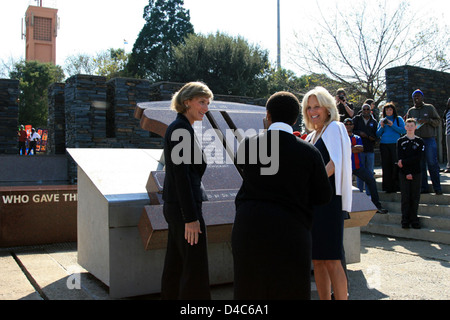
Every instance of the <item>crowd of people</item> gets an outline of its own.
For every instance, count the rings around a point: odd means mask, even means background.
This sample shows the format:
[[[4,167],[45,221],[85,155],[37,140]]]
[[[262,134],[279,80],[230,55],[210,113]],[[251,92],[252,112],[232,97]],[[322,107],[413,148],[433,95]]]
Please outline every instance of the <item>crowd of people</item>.
[[[348,299],[348,287],[343,242],[344,222],[352,208],[352,174],[358,178],[357,184],[361,191],[365,190],[381,213],[387,212],[380,204],[373,174],[375,142],[380,139],[383,176],[383,191],[394,192],[399,188],[402,193],[402,227],[420,227],[417,217],[417,209],[423,172],[422,163],[427,162],[436,194],[441,194],[440,186],[436,181],[436,153],[430,138],[440,121],[432,105],[423,104],[423,93],[417,89],[413,94],[414,107],[408,111],[406,120],[398,116],[394,104],[388,103],[383,108],[382,115],[378,115],[372,99],[365,102],[360,113],[355,115],[353,107],[347,100],[344,90],[340,89],[334,98],[324,87],[317,87],[305,94],[302,103],[290,92],[277,92],[269,98],[266,105],[266,130],[252,137],[247,137],[240,143],[236,156],[243,181],[235,200],[236,212],[231,241],[234,271],[234,298],[239,300],[268,299],[311,299],[311,264],[313,264],[315,281],[320,299]],[[210,299],[206,227],[202,214],[202,203],[207,197],[201,181],[207,166],[205,156],[192,127],[195,121],[202,121],[213,98],[213,93],[203,82],[190,82],[174,95],[171,107],[178,115],[166,131],[164,153],[166,161],[163,197],[165,218],[168,224],[168,241],[162,279],[162,299]],[[279,170],[273,174],[263,174],[263,169],[269,165],[249,152],[252,145],[266,145],[266,151],[270,143],[278,143]],[[292,128],[301,112],[308,135],[300,137]]]

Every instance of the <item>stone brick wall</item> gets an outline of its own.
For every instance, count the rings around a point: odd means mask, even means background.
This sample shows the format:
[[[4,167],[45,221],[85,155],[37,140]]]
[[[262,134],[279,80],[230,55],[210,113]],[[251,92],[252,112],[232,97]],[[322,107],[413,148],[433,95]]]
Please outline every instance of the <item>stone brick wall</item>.
[[[106,138],[106,103],[107,89],[105,77],[86,75],[78,75],[70,78],[66,81],[65,92],[66,148],[86,148],[105,147],[104,142]]]
[[[65,136],[66,129],[65,126],[65,83],[53,83],[48,89],[48,99],[49,109],[48,113],[49,115],[47,128],[49,133],[48,136],[48,143],[47,145],[48,153],[55,154],[65,154],[66,143]]]
[[[447,100],[450,96],[450,73],[435,71],[418,67],[406,66],[392,68],[386,70],[386,79],[387,101],[392,101],[396,103],[399,114],[403,116],[413,104],[411,95],[416,89],[420,89],[424,94],[424,102],[430,104],[434,105],[441,118],[446,107]],[[440,162],[447,161],[446,156],[445,132],[443,126],[438,131],[437,135],[438,151],[438,158]]]
[[[18,147],[18,138],[17,134],[18,128],[18,108],[19,86],[19,80],[0,79],[0,154],[16,154],[19,152]]]
[[[151,101],[155,99],[152,95],[150,82],[146,80],[142,80],[129,78],[117,78],[110,80],[107,84],[108,89],[107,102],[108,106],[107,111],[107,135],[109,142],[111,148],[145,148],[149,149],[158,148],[162,148],[162,143],[160,138],[140,128],[140,124],[138,120],[134,118],[134,113],[137,103]]]
[[[170,100],[173,94],[181,88],[184,84],[167,82],[151,83],[146,80],[127,78],[115,78],[107,82],[104,77],[85,75],[77,75],[68,79],[65,84],[53,84],[49,89],[49,127],[50,131],[49,150],[55,154],[65,154],[65,148],[141,148],[149,149],[163,148],[163,142],[161,137],[141,129],[139,121],[134,118],[135,106],[140,102]],[[228,96],[216,96],[217,100],[237,102],[258,105],[265,105],[265,100],[246,97]],[[76,164],[69,158],[69,178],[74,181],[76,177]]]
[[[446,106],[447,101],[450,96],[450,73],[440,72],[422,68],[409,66],[391,68],[386,70],[386,79],[387,101],[392,101],[398,104],[398,110],[401,115],[405,115],[409,108],[413,106],[412,98],[412,94],[416,89],[420,89],[424,94],[424,102],[434,105],[441,116]]]

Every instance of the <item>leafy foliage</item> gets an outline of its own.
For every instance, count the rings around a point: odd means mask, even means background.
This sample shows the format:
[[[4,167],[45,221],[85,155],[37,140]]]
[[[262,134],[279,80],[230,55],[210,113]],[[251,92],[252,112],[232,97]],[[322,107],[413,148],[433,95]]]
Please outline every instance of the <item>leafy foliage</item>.
[[[24,124],[30,124],[36,127],[46,127],[48,115],[48,101],[47,94],[49,85],[55,82],[61,82],[64,78],[64,73],[61,67],[48,63],[42,63],[35,61],[22,61],[15,64],[14,70],[10,72],[10,78],[19,80],[19,84],[20,92],[19,97],[20,101],[19,106],[19,123]]]
[[[149,0],[149,4],[144,9],[144,18],[146,22],[137,39],[134,45],[128,66],[129,73],[141,78],[146,78],[150,80],[164,80],[168,68],[170,64],[171,58],[172,47],[184,42],[184,38],[189,34],[193,33],[194,29],[190,21],[189,11],[183,8],[184,0]]]
[[[214,35],[211,34],[207,36],[190,34],[185,40],[185,44],[179,45],[174,48],[173,57],[173,62],[170,74],[170,81],[185,82],[194,80],[203,81],[217,94],[244,95],[257,97],[267,93],[267,86],[264,80],[270,68],[268,60],[268,52],[257,47],[249,45],[248,42],[241,37],[234,38],[225,34],[218,33]]]

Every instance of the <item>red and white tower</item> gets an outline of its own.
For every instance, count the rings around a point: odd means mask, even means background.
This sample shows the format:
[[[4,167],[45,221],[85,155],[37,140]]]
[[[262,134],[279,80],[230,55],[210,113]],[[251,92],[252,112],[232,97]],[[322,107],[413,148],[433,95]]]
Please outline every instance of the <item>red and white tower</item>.
[[[37,0],[37,6],[29,6],[26,12],[25,19],[26,55],[26,60],[34,60],[45,63],[51,62],[51,63],[56,64],[56,40],[58,28],[58,15],[57,17],[58,10],[53,8],[47,8],[42,6],[42,0]]]

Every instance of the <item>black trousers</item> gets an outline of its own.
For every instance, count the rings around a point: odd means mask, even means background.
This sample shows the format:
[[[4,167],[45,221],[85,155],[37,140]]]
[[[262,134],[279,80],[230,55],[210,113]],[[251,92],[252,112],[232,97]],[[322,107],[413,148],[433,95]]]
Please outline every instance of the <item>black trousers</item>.
[[[353,170],[353,174],[360,179],[365,182],[366,186],[366,189],[369,189],[371,199],[374,205],[378,208],[381,206],[375,180],[372,172],[371,172],[365,167],[361,167],[361,168]]]
[[[198,244],[192,246],[184,239],[185,229],[185,223],[182,219],[180,208],[177,204],[172,204],[164,203],[164,215],[169,227],[167,248],[162,278],[162,287],[161,298],[164,300],[210,300],[209,270],[208,266],[206,229],[204,221],[201,216],[200,222],[202,234],[200,234]],[[199,208],[201,212],[201,203],[199,203]]]
[[[28,155],[32,154],[31,153],[31,151],[33,151],[33,155],[36,155],[36,148],[37,144],[36,141],[31,141],[29,142]]]
[[[388,144],[380,143],[380,148],[382,171],[382,187],[383,191],[390,192],[395,192],[399,190],[398,175],[398,167],[396,164],[398,160],[397,155],[396,144]]]
[[[232,233],[232,247],[234,267],[234,300],[292,300],[297,299],[310,300],[311,296],[311,233],[297,217],[296,212],[292,213],[278,204],[268,202],[248,200],[238,205]]]
[[[19,141],[19,155],[21,150],[22,151],[22,155],[26,155],[26,143],[23,141]]]
[[[420,199],[421,185],[421,173],[413,174],[413,180],[407,180],[405,174],[400,172],[399,176],[401,196],[401,207],[402,217],[401,224],[419,224],[418,212],[418,208]]]

